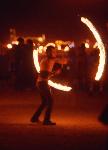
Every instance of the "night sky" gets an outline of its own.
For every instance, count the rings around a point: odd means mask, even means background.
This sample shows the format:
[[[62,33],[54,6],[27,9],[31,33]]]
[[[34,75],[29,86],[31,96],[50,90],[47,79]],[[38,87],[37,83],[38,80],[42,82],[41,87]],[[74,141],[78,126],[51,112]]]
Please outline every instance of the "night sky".
[[[9,38],[9,29],[11,28],[15,28],[17,32],[18,35],[28,36],[29,35],[31,36],[40,35],[44,33],[48,39],[61,39],[65,40],[76,39],[76,40],[81,38],[88,38],[89,34],[86,27],[80,22],[80,16],[84,16],[87,17],[92,20],[100,31],[105,32],[106,28],[106,23],[108,22],[107,1],[103,0],[54,0],[56,1],[50,0],[41,0],[37,1],[29,0],[19,0],[15,1],[7,0],[5,1],[0,4],[0,38],[1,42],[2,41]]]

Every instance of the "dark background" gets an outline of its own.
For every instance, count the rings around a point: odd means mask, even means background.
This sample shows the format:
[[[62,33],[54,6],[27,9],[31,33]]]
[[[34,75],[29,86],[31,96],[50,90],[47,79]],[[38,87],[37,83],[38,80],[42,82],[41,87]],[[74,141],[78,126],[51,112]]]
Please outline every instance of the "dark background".
[[[85,38],[91,38],[92,35],[89,32],[85,26],[81,23],[80,18],[82,16],[88,17],[96,26],[103,36],[106,39],[108,32],[107,28],[108,16],[107,6],[108,2],[104,0],[73,0],[75,1],[69,0],[41,0],[37,1],[29,0],[16,0],[18,1],[12,0],[5,0],[1,2],[0,7],[0,41],[3,41],[8,40],[9,36],[9,29],[11,28],[15,28],[16,30],[18,35],[28,36],[37,36],[43,34],[45,34],[47,39],[53,40],[57,39],[68,40],[73,40],[71,39],[79,40]]]

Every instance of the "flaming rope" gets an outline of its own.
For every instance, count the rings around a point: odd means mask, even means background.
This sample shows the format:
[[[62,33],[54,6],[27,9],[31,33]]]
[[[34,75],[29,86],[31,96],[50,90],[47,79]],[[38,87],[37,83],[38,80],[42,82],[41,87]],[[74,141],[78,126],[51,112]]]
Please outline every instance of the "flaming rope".
[[[69,91],[73,88],[66,86],[62,85],[57,83],[55,83],[50,80],[48,80],[48,84],[53,87],[59,90],[65,91]],[[38,58],[38,50],[39,49],[33,51],[33,57],[35,66],[38,73],[40,72],[40,68]]]
[[[98,32],[94,26],[87,18],[81,17],[81,21],[85,24],[86,24],[93,34],[97,42],[99,50],[100,50],[99,56],[100,58],[99,59],[99,63],[98,70],[96,74],[95,79],[96,81],[100,80],[104,71],[105,65],[106,56],[105,52],[105,48],[101,38]]]

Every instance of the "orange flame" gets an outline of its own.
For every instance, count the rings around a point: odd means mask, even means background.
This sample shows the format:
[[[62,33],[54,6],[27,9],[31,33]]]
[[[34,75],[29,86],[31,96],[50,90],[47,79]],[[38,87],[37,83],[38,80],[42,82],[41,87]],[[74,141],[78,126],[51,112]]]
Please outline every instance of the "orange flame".
[[[40,72],[40,68],[38,58],[38,50],[34,50],[33,52],[33,56],[34,64],[38,73]]]
[[[99,61],[98,70],[95,77],[95,80],[98,80],[96,81],[100,80],[104,71],[106,58],[105,49],[104,45],[100,36],[98,32],[94,26],[87,18],[81,17],[81,21],[85,24],[86,24],[93,34],[97,42],[98,47],[100,51],[99,58],[100,56]]]

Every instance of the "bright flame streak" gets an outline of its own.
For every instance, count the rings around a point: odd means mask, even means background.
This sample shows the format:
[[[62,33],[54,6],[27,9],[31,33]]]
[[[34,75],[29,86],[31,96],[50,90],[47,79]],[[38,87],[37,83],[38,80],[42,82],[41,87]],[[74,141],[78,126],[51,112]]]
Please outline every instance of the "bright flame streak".
[[[60,90],[65,91],[69,91],[73,88],[59,84],[55,83],[50,80],[48,80],[48,84],[53,87]],[[39,49],[33,51],[33,57],[35,66],[38,73],[40,72],[40,68],[38,60],[38,50]]]
[[[59,90],[65,91],[69,91],[73,88],[66,86],[62,85],[57,83],[55,83],[50,80],[48,80],[48,84],[53,87]]]
[[[45,46],[47,47],[50,46],[54,46],[55,48],[55,43],[49,43]]]
[[[34,50],[33,52],[33,56],[34,64],[38,73],[40,72],[40,68],[38,60],[38,50]]]
[[[93,34],[98,44],[98,47],[100,51],[99,58],[100,56],[99,61],[99,63],[98,70],[95,77],[95,81],[96,79],[97,81],[101,79],[104,69],[106,57],[105,56],[105,48],[101,38],[98,32],[91,22],[86,18],[82,17],[81,16],[81,21],[88,26],[91,31]]]

